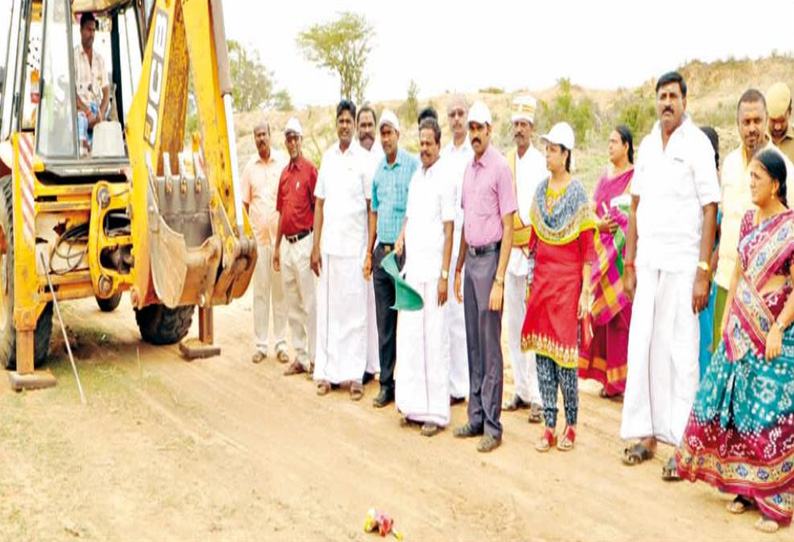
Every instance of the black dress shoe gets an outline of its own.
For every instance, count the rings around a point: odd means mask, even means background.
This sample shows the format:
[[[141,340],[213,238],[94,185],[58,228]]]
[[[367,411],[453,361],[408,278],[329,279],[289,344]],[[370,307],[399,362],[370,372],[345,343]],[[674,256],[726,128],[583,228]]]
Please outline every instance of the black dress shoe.
[[[376,408],[382,408],[386,406],[394,401],[394,395],[393,393],[383,389],[381,389],[377,397],[373,399],[373,406]]]
[[[362,384],[366,384],[372,381],[375,377],[374,373],[366,372],[364,372],[362,380]]]
[[[464,402],[467,399],[464,397],[460,397],[450,396],[450,405],[453,406]]]

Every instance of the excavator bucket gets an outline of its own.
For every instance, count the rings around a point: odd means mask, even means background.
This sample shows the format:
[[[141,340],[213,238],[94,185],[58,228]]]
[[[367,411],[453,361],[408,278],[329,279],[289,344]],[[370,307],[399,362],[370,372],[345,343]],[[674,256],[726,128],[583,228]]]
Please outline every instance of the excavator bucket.
[[[183,236],[173,231],[155,210],[149,210],[149,240],[151,256],[151,271],[155,291],[160,300],[167,306],[171,308],[178,306],[182,296],[187,274],[187,248]]]
[[[159,178],[155,176],[149,159],[148,165],[150,184],[147,207],[149,228],[149,242],[152,280],[156,294],[163,304],[171,308],[182,305],[206,306],[213,300],[216,279],[223,251],[223,244],[220,236],[215,233],[211,210],[211,191],[195,156],[192,169],[196,174],[190,175],[181,154],[179,158],[179,177],[174,177],[170,170],[170,157],[166,152],[163,157],[164,177]]]
[[[256,246],[247,217],[242,206],[232,107],[232,91],[221,1],[155,0],[141,74],[144,82],[133,98],[126,125],[132,184],[131,219],[133,274],[130,291],[133,305],[138,309],[159,303],[172,310],[191,305],[199,307],[199,341],[206,346],[212,345],[212,306],[226,304],[244,294],[251,280],[256,262]],[[184,153],[189,80],[193,81],[193,92],[198,118],[198,134],[190,152]]]

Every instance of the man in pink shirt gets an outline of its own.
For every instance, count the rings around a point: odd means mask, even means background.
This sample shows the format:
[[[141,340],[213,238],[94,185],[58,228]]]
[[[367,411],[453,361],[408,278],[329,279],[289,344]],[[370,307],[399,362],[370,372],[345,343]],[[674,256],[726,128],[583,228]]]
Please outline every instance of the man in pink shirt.
[[[491,114],[484,102],[476,101],[468,112],[469,135],[475,159],[467,164],[464,176],[461,198],[463,213],[463,231],[455,273],[455,294],[458,300],[463,300],[467,341],[470,387],[467,424],[455,429],[454,436],[460,438],[482,436],[477,448],[479,452],[490,452],[501,444],[502,426],[500,421],[503,386],[503,360],[501,348],[501,328],[504,279],[512,245],[513,229],[513,217],[517,204],[510,167],[507,161],[490,143],[492,128]],[[460,278],[464,262],[466,266],[465,278]],[[466,295],[461,295],[461,283]]]

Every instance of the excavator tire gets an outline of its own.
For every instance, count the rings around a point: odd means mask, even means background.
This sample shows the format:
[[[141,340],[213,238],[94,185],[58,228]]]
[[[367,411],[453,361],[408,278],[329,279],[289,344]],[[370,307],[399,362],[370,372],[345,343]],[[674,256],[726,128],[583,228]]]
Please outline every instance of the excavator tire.
[[[105,299],[96,297],[96,301],[98,306],[102,312],[112,312],[119,306],[122,294],[121,292],[117,292],[117,293],[110,297]]]
[[[13,190],[12,179],[9,175],[0,179],[0,262],[0,274],[3,280],[0,289],[0,361],[7,370],[16,370],[16,330],[14,324],[14,232],[13,209]],[[52,329],[52,320],[53,308],[51,302],[46,305],[37,322],[34,337],[34,366],[38,367],[43,364],[47,357]]]
[[[195,307],[194,305],[180,306],[172,309],[160,304],[153,304],[139,309],[135,309],[136,319],[142,338],[146,342],[157,345],[167,345],[177,343],[186,336],[190,328]]]

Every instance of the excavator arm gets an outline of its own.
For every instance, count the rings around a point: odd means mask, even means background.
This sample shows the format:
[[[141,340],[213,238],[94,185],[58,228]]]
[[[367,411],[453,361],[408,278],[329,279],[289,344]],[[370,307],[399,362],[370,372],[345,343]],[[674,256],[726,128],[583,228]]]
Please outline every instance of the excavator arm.
[[[141,81],[132,102],[126,128],[132,181],[131,228],[134,261],[131,300],[136,309],[158,302],[170,307],[198,305],[201,311],[243,295],[251,279],[256,260],[256,246],[247,217],[242,208],[231,104],[231,88],[221,2],[217,0],[158,0],[153,8],[142,67]],[[199,123],[199,137],[194,141],[192,152],[183,152],[189,81],[192,72]],[[211,321],[211,313],[200,313],[200,321]]]

